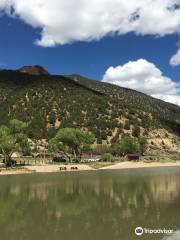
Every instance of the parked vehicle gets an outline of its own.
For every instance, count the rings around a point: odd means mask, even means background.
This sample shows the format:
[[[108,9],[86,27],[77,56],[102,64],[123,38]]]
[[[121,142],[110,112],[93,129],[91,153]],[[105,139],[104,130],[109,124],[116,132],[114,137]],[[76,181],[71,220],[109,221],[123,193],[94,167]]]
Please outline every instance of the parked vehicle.
[[[129,161],[133,161],[133,160],[137,161],[140,160],[140,154],[135,154],[137,153],[133,154],[127,154],[127,157]]]
[[[66,163],[66,159],[62,156],[54,156],[53,159],[54,162],[65,163]]]

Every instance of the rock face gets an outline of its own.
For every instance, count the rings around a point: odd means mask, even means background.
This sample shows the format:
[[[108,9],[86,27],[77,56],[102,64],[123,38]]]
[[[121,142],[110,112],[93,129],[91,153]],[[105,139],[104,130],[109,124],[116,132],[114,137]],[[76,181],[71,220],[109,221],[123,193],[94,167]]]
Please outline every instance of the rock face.
[[[18,69],[19,72],[26,73],[33,75],[49,75],[48,71],[43,68],[44,67],[37,65],[33,65],[35,66],[23,66],[22,68]]]

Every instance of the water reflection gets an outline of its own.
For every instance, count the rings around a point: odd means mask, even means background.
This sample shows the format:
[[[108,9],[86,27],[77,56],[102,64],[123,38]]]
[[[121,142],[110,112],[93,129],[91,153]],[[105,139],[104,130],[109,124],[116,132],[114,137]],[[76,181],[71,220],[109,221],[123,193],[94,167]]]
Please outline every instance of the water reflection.
[[[179,240],[180,238],[180,231],[176,231],[175,233],[174,231],[174,234],[170,236],[166,236],[162,239],[165,240]]]
[[[163,201],[174,201],[172,200],[178,198],[180,186],[179,178],[178,176],[174,176],[170,175],[168,176],[161,176],[161,178],[156,178],[151,180],[150,186],[152,195],[153,195],[154,200]]]
[[[155,174],[154,175],[128,174],[122,175],[121,172],[108,172],[110,173],[102,172],[101,173],[71,174],[64,175],[55,174],[23,176],[15,177],[6,177],[0,178],[0,218],[1,240],[15,240],[58,239],[68,240],[72,239],[85,240],[95,239],[114,240],[129,240],[135,238],[134,231],[135,227],[140,226],[153,229],[157,228],[180,229],[179,217],[180,213],[180,174],[167,174],[163,175]],[[164,236],[157,235],[150,238],[144,236],[140,239],[162,239]],[[168,240],[172,238],[163,238]]]

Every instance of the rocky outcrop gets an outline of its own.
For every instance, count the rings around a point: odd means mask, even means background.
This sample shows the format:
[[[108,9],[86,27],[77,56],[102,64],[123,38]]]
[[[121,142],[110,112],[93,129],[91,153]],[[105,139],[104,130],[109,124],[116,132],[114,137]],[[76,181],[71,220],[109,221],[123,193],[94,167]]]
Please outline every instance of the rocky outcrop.
[[[37,65],[33,65],[35,66],[23,66],[22,68],[18,69],[19,72],[26,73],[33,75],[49,75],[48,71],[41,66]]]

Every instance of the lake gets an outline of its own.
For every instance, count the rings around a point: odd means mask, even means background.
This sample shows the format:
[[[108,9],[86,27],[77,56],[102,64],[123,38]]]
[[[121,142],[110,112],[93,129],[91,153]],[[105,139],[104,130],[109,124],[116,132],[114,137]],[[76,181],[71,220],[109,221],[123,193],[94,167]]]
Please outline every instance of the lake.
[[[37,174],[9,176],[0,176],[0,239],[5,240],[115,240],[151,239],[176,240],[180,239],[180,167],[167,167],[165,168],[155,168],[128,170],[109,170],[82,172],[67,173]],[[136,227],[140,227],[150,229],[170,229],[175,232],[169,235],[165,234],[144,234],[140,237],[136,236],[134,231]]]

